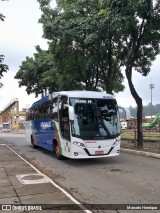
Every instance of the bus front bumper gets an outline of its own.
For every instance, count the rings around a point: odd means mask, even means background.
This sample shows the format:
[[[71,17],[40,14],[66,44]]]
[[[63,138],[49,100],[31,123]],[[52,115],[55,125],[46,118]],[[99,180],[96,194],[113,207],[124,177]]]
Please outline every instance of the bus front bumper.
[[[71,158],[77,159],[90,158],[98,158],[111,157],[118,156],[120,153],[120,143],[119,143],[115,146],[103,148],[97,149],[99,148],[83,148],[76,146],[74,146],[74,151],[71,151]]]

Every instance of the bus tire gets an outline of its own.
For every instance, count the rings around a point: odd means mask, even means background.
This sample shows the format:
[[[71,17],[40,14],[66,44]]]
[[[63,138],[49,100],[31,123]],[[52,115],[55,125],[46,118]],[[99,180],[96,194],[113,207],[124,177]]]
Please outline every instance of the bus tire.
[[[38,147],[34,144],[34,140],[32,134],[31,136],[31,144],[34,149]]]
[[[58,141],[54,141],[53,143],[54,145],[54,149],[56,156],[57,159],[59,160],[63,160],[64,158],[60,153],[60,148],[57,142]]]

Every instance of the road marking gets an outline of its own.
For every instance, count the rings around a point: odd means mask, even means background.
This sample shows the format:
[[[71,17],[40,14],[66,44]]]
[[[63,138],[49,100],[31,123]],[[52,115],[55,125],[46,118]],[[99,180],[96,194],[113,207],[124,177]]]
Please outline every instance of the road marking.
[[[30,163],[17,153],[17,152],[7,145],[5,145],[19,157],[28,164],[35,170],[38,172],[36,173],[43,174],[47,178],[49,179],[51,184],[53,185],[63,193],[72,201],[76,204],[81,206],[79,207],[83,209],[81,210],[83,210],[87,213],[91,213],[93,212],[89,210],[85,210],[85,207],[77,200],[71,195],[57,184],[46,175],[38,170],[37,168]]]

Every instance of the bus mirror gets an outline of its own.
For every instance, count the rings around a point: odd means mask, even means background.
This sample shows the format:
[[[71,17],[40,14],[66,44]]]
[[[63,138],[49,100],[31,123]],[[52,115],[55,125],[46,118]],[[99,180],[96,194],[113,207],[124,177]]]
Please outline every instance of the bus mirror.
[[[71,106],[69,106],[69,118],[72,122],[74,119],[74,108]]]
[[[125,117],[127,121],[130,120],[130,116],[131,118],[130,114],[130,110],[127,108],[125,108],[120,106],[118,107],[121,111],[122,109],[125,113]]]
[[[131,115],[130,114],[130,110],[126,108],[125,110],[126,114],[126,119],[127,121],[130,120]]]
[[[68,108],[68,104],[63,104],[64,109]]]

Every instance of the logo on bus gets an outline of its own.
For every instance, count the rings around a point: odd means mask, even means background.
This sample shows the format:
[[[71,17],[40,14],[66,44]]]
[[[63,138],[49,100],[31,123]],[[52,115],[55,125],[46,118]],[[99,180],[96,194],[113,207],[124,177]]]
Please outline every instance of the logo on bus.
[[[88,140],[86,141],[85,142],[85,143],[89,143],[94,144],[92,143],[97,143],[97,141],[93,140]]]
[[[113,97],[111,96],[103,96],[104,99],[113,99]]]
[[[51,121],[49,122],[41,122],[40,125],[42,129],[50,128],[51,126]]]

